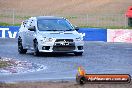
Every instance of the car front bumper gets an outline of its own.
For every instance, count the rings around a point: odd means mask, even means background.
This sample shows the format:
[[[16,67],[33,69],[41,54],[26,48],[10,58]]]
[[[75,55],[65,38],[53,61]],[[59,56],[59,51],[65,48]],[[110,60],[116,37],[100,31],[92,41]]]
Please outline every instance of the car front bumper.
[[[84,52],[83,45],[84,47],[84,42],[82,41],[77,41],[79,42],[65,43],[60,43],[50,42],[46,42],[42,44],[39,44],[38,46],[39,52],[51,52],[62,53],[60,52],[65,53],[71,53],[80,52]]]

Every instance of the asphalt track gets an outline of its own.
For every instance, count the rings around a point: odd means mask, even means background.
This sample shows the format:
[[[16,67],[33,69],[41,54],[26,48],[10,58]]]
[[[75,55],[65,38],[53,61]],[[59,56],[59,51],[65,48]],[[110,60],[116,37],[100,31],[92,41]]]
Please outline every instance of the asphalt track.
[[[41,64],[47,66],[47,69],[40,71],[25,73],[21,73],[17,74],[17,73],[6,75],[0,74],[0,82],[12,82],[31,81],[37,81],[56,80],[74,80],[76,75],[78,66],[83,66],[86,70],[87,73],[98,73],[105,74],[103,73],[110,74],[110,73],[117,74],[128,74],[132,75],[132,44],[128,43],[116,43],[96,42],[89,42],[91,41],[85,42],[85,43],[83,56],[75,56],[72,54],[53,54],[46,56],[48,55],[41,55],[38,57],[34,56],[33,53],[34,52],[28,51],[27,54],[19,54],[17,51],[17,41],[14,39],[0,39],[0,57],[4,57],[17,59],[22,61],[26,61],[34,63]]]

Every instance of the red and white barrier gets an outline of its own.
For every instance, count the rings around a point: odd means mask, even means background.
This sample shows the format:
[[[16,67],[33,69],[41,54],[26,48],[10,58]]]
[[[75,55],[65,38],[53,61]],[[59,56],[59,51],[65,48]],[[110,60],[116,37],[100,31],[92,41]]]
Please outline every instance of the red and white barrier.
[[[114,29],[107,29],[107,42],[121,42],[132,43],[132,30],[128,29],[116,29],[118,30]]]

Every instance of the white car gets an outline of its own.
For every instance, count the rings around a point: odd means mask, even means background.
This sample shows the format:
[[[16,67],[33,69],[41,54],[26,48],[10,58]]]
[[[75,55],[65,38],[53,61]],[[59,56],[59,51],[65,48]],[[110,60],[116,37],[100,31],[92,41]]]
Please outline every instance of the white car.
[[[23,21],[19,30],[18,35],[18,51],[20,54],[24,54],[28,51],[26,50],[32,50],[34,51],[34,55],[40,55],[38,54],[42,52],[45,53],[49,53],[53,52],[58,53],[74,53],[76,55],[82,55],[82,54],[84,51],[83,47],[84,45],[83,38],[84,34],[80,33],[77,32],[78,28],[74,27],[73,26],[68,20],[62,17],[46,16],[40,16],[36,17],[32,17],[27,20]]]

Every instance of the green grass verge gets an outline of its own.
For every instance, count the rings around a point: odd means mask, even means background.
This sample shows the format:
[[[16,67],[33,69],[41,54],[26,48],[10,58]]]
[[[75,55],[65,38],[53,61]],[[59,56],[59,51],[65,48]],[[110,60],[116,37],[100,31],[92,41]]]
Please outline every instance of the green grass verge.
[[[21,16],[15,15],[15,19],[27,19],[31,17],[32,16]],[[0,14],[0,18],[13,18],[13,16],[11,15]]]
[[[11,24],[3,22],[0,22],[0,26],[20,26],[22,24]]]
[[[85,26],[80,26],[78,27],[85,28],[100,28],[113,29],[130,29],[131,31],[132,27],[128,27],[120,26],[104,26],[100,27],[94,26],[87,26],[83,25]]]
[[[9,66],[11,65],[6,61],[0,61],[0,68],[3,68]]]

